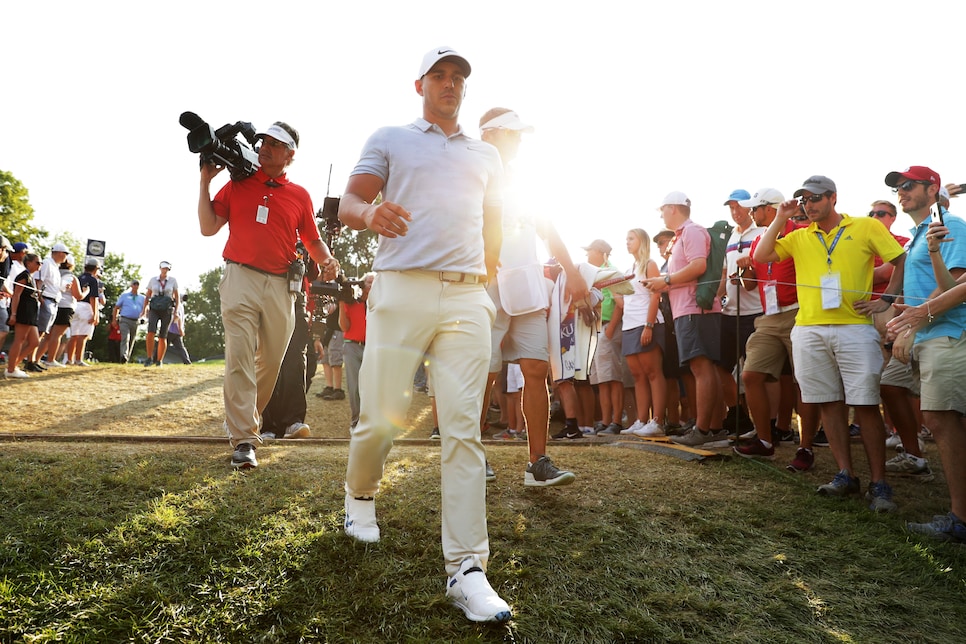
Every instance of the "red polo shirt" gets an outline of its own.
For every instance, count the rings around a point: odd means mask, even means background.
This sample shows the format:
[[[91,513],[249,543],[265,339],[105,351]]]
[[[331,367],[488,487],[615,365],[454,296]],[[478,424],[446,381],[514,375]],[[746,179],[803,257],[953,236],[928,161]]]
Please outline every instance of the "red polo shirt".
[[[789,258],[782,261],[765,263],[754,261],[755,278],[758,282],[758,291],[762,304],[763,310],[767,308],[764,292],[764,283],[772,280],[777,281],[776,290],[778,305],[782,307],[797,303],[796,272],[793,258]],[[789,219],[779,237],[783,237],[798,227],[794,221]],[[753,241],[750,254],[753,256],[761,237]]]
[[[271,180],[260,168],[254,175],[240,181],[229,181],[218,193],[213,201],[214,213],[228,221],[229,236],[223,252],[224,259],[248,265],[274,274],[285,275],[295,255],[296,244],[299,238],[305,243],[320,239],[311,198],[304,188],[288,181],[285,174]]]

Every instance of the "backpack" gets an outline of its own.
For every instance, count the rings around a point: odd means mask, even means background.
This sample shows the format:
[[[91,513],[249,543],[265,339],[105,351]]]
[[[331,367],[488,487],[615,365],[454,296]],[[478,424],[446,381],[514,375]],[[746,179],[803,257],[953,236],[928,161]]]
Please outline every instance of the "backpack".
[[[703,310],[712,310],[722,278],[722,269],[726,255],[727,244],[734,226],[723,220],[719,220],[712,226],[706,229],[710,236],[710,248],[705,271],[698,281],[696,292],[696,300],[699,307]]]

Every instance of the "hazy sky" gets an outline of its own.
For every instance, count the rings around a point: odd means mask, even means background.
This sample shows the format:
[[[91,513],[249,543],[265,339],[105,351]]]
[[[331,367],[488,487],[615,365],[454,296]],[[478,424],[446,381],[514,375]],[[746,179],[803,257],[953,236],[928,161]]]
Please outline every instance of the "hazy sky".
[[[433,46],[451,45],[468,58],[473,67],[460,120],[474,137],[480,115],[494,105],[512,108],[538,129],[524,138],[517,175],[533,189],[535,208],[552,217],[576,259],[585,259],[579,247],[600,236],[612,243],[617,265],[630,265],[623,241],[628,228],[661,229],[656,209],[667,192],[683,189],[694,202],[693,217],[704,224],[729,216],[722,202],[733,188],[776,187],[788,196],[811,174],[826,174],[838,183],[840,213],[865,214],[873,200],[893,197],[883,181],[886,172],[920,164],[932,166],[946,182],[966,182],[966,163],[960,150],[965,119],[960,99],[966,3],[873,1],[632,3],[603,0],[590,3],[385,1],[277,3],[230,1],[144,3],[96,1],[5,3],[0,51],[6,72],[0,116],[4,129],[0,166],[27,185],[38,223],[52,232],[105,240],[109,250],[143,266],[143,279],[155,274],[158,261],[169,260],[182,284],[196,286],[199,274],[219,265],[227,231],[203,239],[197,225],[198,173],[177,116],[190,109],[216,126],[244,119],[261,128],[281,119],[298,128],[303,142],[288,176],[308,189],[320,208],[332,165],[331,195],[339,197],[366,137],[380,125],[409,123],[422,112],[413,84],[422,55]],[[902,215],[895,228],[909,227]]]

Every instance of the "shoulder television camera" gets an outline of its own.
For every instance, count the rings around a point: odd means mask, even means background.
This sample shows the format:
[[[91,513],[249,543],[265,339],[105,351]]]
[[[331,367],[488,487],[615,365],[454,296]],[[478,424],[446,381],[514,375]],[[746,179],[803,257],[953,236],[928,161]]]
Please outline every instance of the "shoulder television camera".
[[[180,124],[190,131],[187,136],[188,147],[191,152],[200,154],[202,164],[207,163],[228,167],[232,179],[237,181],[251,176],[259,167],[258,156],[254,149],[256,142],[256,131],[251,123],[239,121],[234,124],[227,124],[215,130],[199,116],[192,112],[183,112],[179,119]],[[239,139],[240,134],[244,139]]]

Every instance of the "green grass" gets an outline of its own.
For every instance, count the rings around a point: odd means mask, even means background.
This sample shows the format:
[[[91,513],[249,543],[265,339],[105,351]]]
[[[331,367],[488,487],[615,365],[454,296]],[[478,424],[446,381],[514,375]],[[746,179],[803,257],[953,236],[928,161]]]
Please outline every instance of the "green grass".
[[[522,487],[523,449],[493,445],[487,452],[499,479],[488,487],[491,582],[514,608],[514,620],[499,627],[473,625],[445,601],[439,535],[438,446],[397,446],[391,454],[378,504],[383,540],[368,546],[350,541],[341,531],[345,446],[276,444],[259,450],[260,468],[245,474],[228,472],[226,447],[206,444],[156,444],[6,442],[0,452],[0,638],[10,642],[720,642],[966,642],[966,548],[916,540],[901,532],[901,521],[943,511],[942,487],[916,501],[917,486],[897,487],[901,516],[873,516],[856,500],[834,501],[814,495],[815,480],[739,459],[699,464],[617,447],[553,448],[556,461],[578,472],[578,483],[567,488],[535,490]]]

